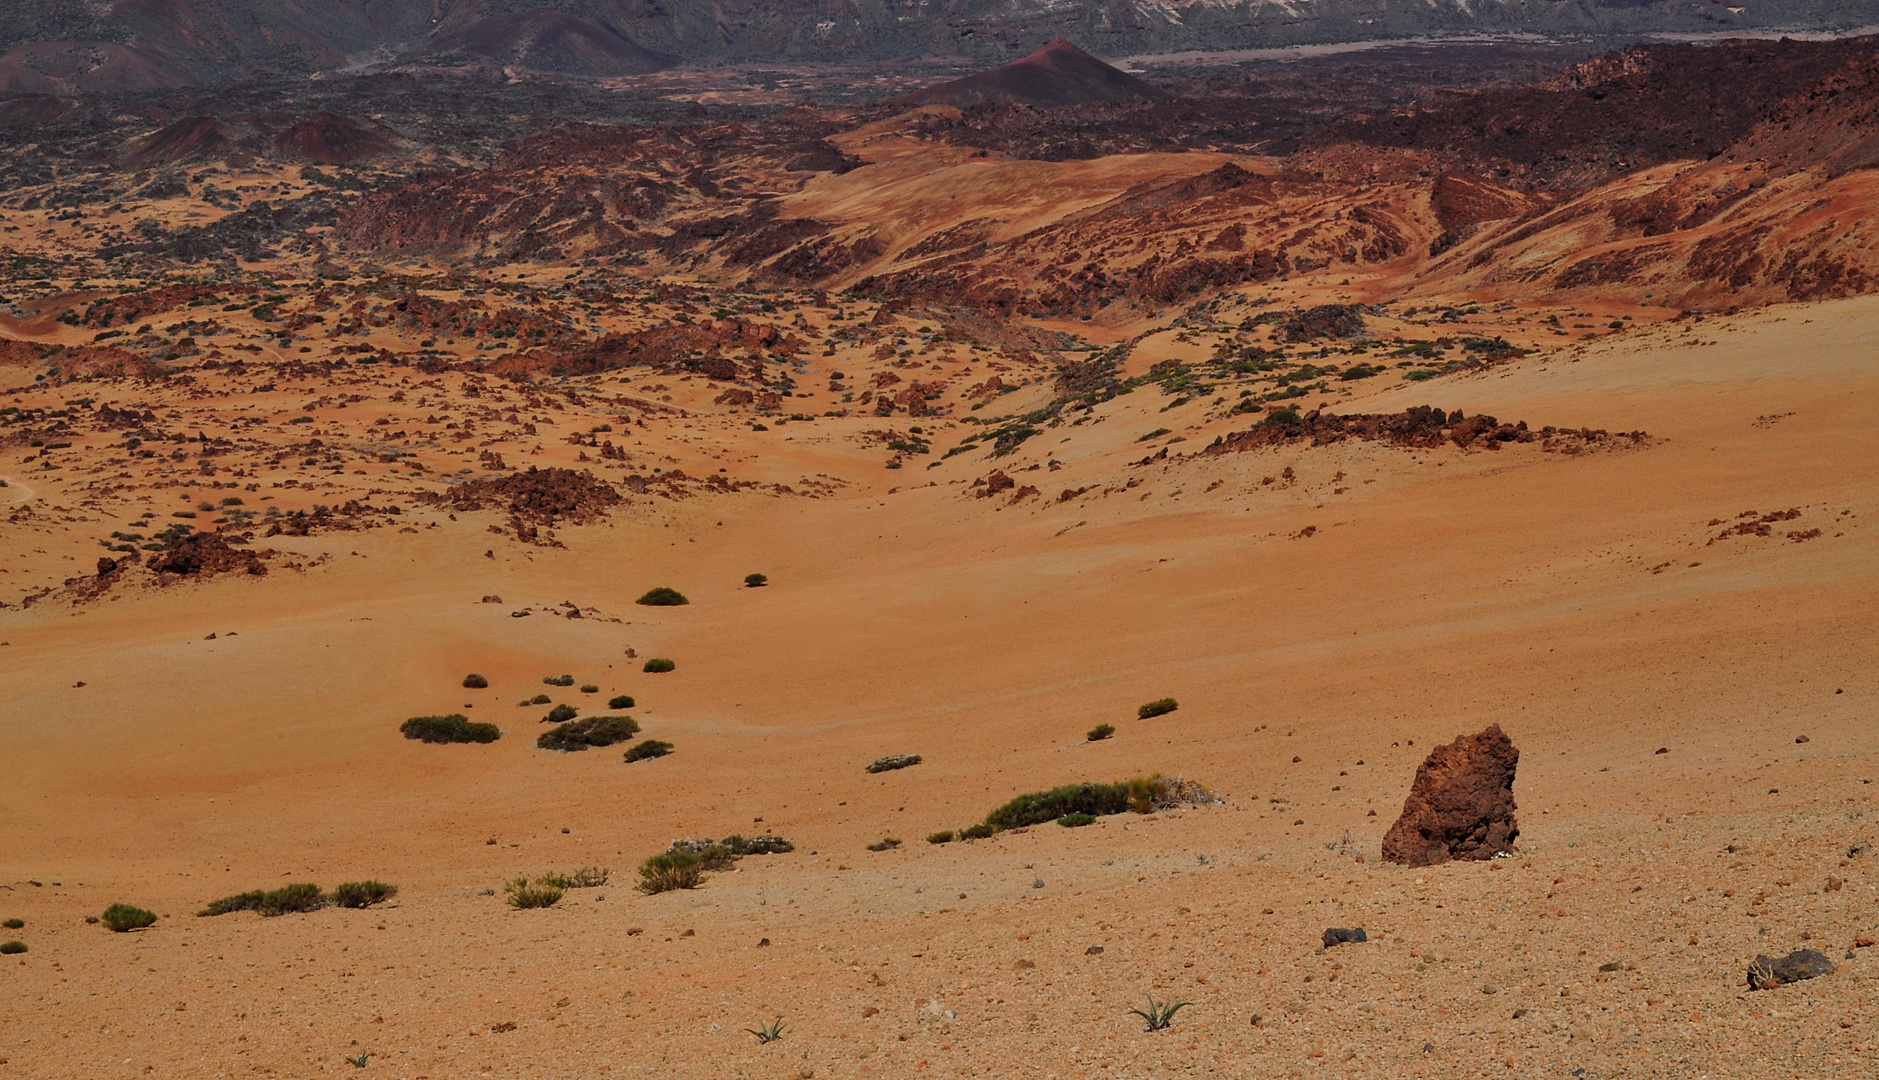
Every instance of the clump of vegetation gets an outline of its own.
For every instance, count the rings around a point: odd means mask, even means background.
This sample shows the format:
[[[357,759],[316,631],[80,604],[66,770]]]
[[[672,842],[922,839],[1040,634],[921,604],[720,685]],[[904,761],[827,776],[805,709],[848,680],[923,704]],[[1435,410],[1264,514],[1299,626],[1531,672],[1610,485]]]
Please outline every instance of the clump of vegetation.
[[[518,707],[527,707],[551,703],[552,699],[548,694],[538,694],[533,697],[519,702]]]
[[[937,845],[951,842],[956,839],[956,833],[952,830],[942,830],[930,834],[926,837],[926,841],[930,844]]]
[[[356,909],[366,908],[389,899],[397,893],[396,886],[374,880],[358,882],[347,882],[336,886],[331,895],[331,902],[338,907]]]
[[[868,850],[877,852],[890,850],[901,846],[902,841],[897,838],[889,837],[884,837],[883,839],[875,843],[867,845]]]
[[[1073,815],[1105,816],[1130,811],[1142,813],[1184,804],[1198,804],[1218,801],[1204,785],[1178,778],[1156,776],[1104,784],[1088,783],[1061,786],[1047,791],[1021,795],[988,814],[983,824],[993,832],[1039,824]]]
[[[212,917],[237,911],[254,910],[266,896],[265,890],[255,890],[248,892],[232,895],[211,902],[202,910],[197,913],[199,917]]]
[[[979,823],[960,831],[959,836],[961,840],[976,840],[989,838],[994,835],[997,830],[991,825],[984,823]]]
[[[400,729],[406,738],[431,743],[492,743],[500,737],[500,729],[494,724],[471,722],[463,714],[452,714],[445,716],[413,717],[404,722]]]
[[[547,715],[543,717],[541,722],[560,724],[571,720],[578,714],[578,710],[575,706],[563,703],[555,706]]]
[[[1091,742],[1104,740],[1113,736],[1116,730],[1114,725],[1105,723],[1095,727],[1088,732],[1086,738]]]
[[[599,686],[594,684],[587,684],[580,687],[579,691],[584,694],[593,694],[599,692]]]
[[[0,943],[0,954],[13,955],[24,953],[28,951],[28,947],[23,942],[16,940],[12,940],[4,943]]]
[[[635,707],[636,703],[634,698],[629,695],[618,695],[608,700],[608,708],[613,709],[630,709]]]
[[[871,774],[901,769],[922,763],[921,755],[897,754],[883,757],[876,760],[865,767],[865,771]]]
[[[574,677],[570,674],[564,674],[559,676],[544,677],[542,681],[546,685],[561,687],[566,687],[574,685]]]
[[[1191,1002],[1181,1001],[1168,1004],[1158,1004],[1152,996],[1147,997],[1148,1010],[1131,1009],[1130,1013],[1143,1019],[1146,1025],[1145,1030],[1151,1032],[1165,1030],[1170,1026],[1175,1015],[1180,1008],[1188,1006]]]
[[[678,850],[651,856],[642,863],[638,871],[642,879],[636,888],[649,896],[680,889],[693,889],[702,883],[704,857],[696,851]]]
[[[760,1044],[766,1044],[780,1040],[783,1027],[783,1018],[779,1016],[771,1024],[761,1025],[757,1028],[745,1029],[747,1033],[753,1034],[758,1040]]]
[[[689,600],[676,590],[668,587],[655,587],[637,599],[636,604],[647,606],[681,606],[689,604]]]
[[[99,919],[107,929],[120,933],[146,928],[157,922],[157,916],[148,910],[120,903],[109,906]]]
[[[265,893],[253,909],[260,915],[270,917],[315,910],[325,906],[329,902],[318,885],[310,883],[293,883]]]
[[[744,579],[744,583],[746,587],[753,588],[763,587],[768,584],[768,580],[767,576],[761,573],[748,574]]]
[[[15,917],[6,919],[4,922],[0,922],[0,926],[9,929],[23,929],[26,923],[20,918]]]
[[[519,909],[547,908],[557,904],[565,894],[565,888],[541,879],[532,884],[526,876],[507,882],[504,887],[506,904]]]
[[[461,684],[464,688],[479,689],[487,688],[489,684],[485,676],[473,673],[465,676]]]
[[[1170,696],[1144,704],[1138,708],[1138,719],[1147,719],[1164,715],[1178,710],[1178,702]]]
[[[629,748],[622,757],[625,762],[630,763],[666,756],[673,751],[673,744],[664,740],[647,739]]]
[[[610,878],[610,870],[604,867],[590,865],[579,869],[567,877],[568,888],[591,888],[604,886]]]
[[[665,658],[653,658],[647,660],[643,667],[643,671],[649,673],[662,673],[674,671],[676,667],[675,661]]]
[[[602,747],[629,740],[639,733],[640,726],[633,718],[626,716],[596,716],[561,724],[538,738],[537,746],[542,749],[569,752],[583,751],[591,746]]]
[[[1072,828],[1086,826],[1094,823],[1098,819],[1093,814],[1078,812],[1073,812],[1058,818],[1057,822],[1060,826]]]

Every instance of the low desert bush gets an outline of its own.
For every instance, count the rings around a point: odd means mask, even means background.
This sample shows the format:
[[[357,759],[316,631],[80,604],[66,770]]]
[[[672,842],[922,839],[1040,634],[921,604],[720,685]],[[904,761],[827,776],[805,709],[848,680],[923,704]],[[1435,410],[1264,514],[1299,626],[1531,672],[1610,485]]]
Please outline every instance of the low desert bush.
[[[737,856],[777,854],[794,851],[793,843],[781,837],[766,835],[746,839],[740,835],[733,834],[716,842],[716,846],[725,847]]]
[[[1113,725],[1104,723],[1097,726],[1087,733],[1087,741],[1100,741],[1110,738],[1114,734],[1116,729]]]
[[[952,830],[943,830],[929,834],[925,840],[930,844],[938,845],[951,842],[956,839],[956,833]]]
[[[543,717],[541,722],[560,724],[571,720],[578,714],[578,710],[575,706],[563,703],[554,706],[547,715]]]
[[[640,892],[650,895],[681,889],[693,889],[703,882],[703,857],[696,851],[671,851],[650,857],[641,864],[639,871],[642,880],[637,887]]]
[[[273,917],[291,913],[311,911],[326,906],[327,900],[319,887],[311,883],[295,883],[265,893],[253,909],[262,916]]]
[[[593,694],[599,692],[599,686],[594,684],[587,684],[580,687],[579,691],[584,694]]]
[[[610,878],[610,872],[607,868],[596,866],[585,866],[567,876],[568,888],[588,888],[604,886]]]
[[[254,910],[267,894],[263,889],[231,895],[211,902],[203,909],[197,913],[199,917],[213,917],[237,911]]]
[[[959,836],[961,840],[976,840],[989,838],[994,835],[997,830],[985,823],[979,823],[960,831]]]
[[[629,740],[639,733],[640,726],[633,718],[625,716],[596,716],[561,724],[539,736],[537,744],[539,748],[567,752],[582,751],[591,746],[602,747]]]
[[[492,743],[500,737],[500,729],[494,724],[470,722],[463,714],[452,714],[445,716],[413,717],[404,722],[400,729],[406,738],[431,743]]]
[[[570,673],[559,676],[544,677],[542,681],[546,685],[562,687],[566,687],[574,685],[574,678]]]
[[[744,580],[745,586],[753,588],[766,586],[768,582],[767,576],[761,573],[754,573],[746,576]]]
[[[922,763],[921,755],[903,754],[884,756],[876,760],[865,767],[865,771],[871,774],[901,769]]]
[[[23,942],[16,940],[12,940],[4,943],[0,943],[0,954],[11,955],[19,954],[27,952],[28,948]]]
[[[532,884],[527,877],[520,877],[506,883],[504,888],[506,904],[519,909],[527,909],[551,907],[563,898],[566,889],[541,881]]]
[[[653,658],[647,660],[643,667],[643,671],[649,673],[663,673],[675,670],[676,664],[671,659],[663,658]]]
[[[646,739],[625,751],[623,761],[630,763],[666,756],[673,751],[673,744],[663,740]]]
[[[884,837],[883,839],[875,843],[867,845],[868,850],[877,852],[890,850],[901,846],[902,841],[897,838],[889,837]]]
[[[488,681],[485,676],[473,673],[465,676],[461,683],[464,688],[481,689],[489,687]]]
[[[25,923],[21,918],[7,918],[4,922],[0,922],[0,926],[9,929],[24,929]]]
[[[331,900],[334,905],[343,908],[362,909],[389,899],[398,892],[395,886],[373,880],[342,883],[332,891]]]
[[[634,698],[629,695],[619,695],[612,698],[608,701],[608,708],[613,709],[630,709],[635,707],[636,703]]]
[[[988,814],[985,823],[1000,831],[1048,822],[1072,813],[1103,815],[1119,813],[1129,809],[1129,792],[1127,783],[1096,784],[1063,785],[1046,791],[1021,795]]]
[[[113,904],[104,911],[100,920],[106,928],[120,933],[149,927],[157,921],[157,917],[153,912],[130,905],[122,904]]]
[[[1141,705],[1138,709],[1138,719],[1147,719],[1167,714],[1177,710],[1178,702],[1170,696]]]
[[[668,587],[655,587],[637,599],[636,604],[647,606],[680,606],[689,604],[689,600],[676,590]]]
[[[1064,815],[1056,820],[1060,826],[1072,828],[1086,826],[1094,823],[1097,819],[1093,814],[1077,812]]]
[[[528,707],[537,705],[548,704],[553,700],[548,694],[538,694],[533,697],[522,701],[518,703],[518,707]]]

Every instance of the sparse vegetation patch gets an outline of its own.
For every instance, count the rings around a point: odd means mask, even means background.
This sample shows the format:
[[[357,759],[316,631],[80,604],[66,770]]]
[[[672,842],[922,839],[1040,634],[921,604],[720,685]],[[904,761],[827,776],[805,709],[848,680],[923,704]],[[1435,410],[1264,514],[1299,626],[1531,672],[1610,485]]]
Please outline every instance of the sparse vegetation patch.
[[[629,748],[625,753],[623,759],[626,763],[631,763],[665,756],[671,753],[674,748],[672,743],[663,740],[647,739]]]
[[[1199,804],[1219,801],[1202,785],[1179,778],[1157,776],[1110,783],[1088,783],[1069,785],[1019,796],[988,814],[983,826],[990,831],[1003,831],[1079,815],[1098,817],[1130,811],[1143,813],[1184,804]]]
[[[1104,740],[1113,736],[1116,730],[1113,725],[1105,723],[1097,726],[1087,733],[1086,739],[1091,742]]]
[[[629,740],[639,733],[640,725],[630,716],[596,716],[561,724],[539,736],[537,746],[542,749],[566,752],[582,751],[591,746],[602,747]]]
[[[334,905],[342,908],[362,909],[390,899],[398,892],[395,886],[373,880],[342,883],[332,891],[331,900]]]
[[[1179,706],[1177,701],[1171,697],[1165,697],[1144,704],[1138,708],[1138,719],[1147,719],[1164,715],[1177,710]]]
[[[404,722],[400,729],[406,738],[431,743],[492,743],[500,737],[500,730],[495,724],[472,722],[461,713],[442,716],[413,717]]]
[[[146,928],[157,922],[157,916],[146,909],[120,903],[109,906],[99,919],[107,929],[120,933]]]

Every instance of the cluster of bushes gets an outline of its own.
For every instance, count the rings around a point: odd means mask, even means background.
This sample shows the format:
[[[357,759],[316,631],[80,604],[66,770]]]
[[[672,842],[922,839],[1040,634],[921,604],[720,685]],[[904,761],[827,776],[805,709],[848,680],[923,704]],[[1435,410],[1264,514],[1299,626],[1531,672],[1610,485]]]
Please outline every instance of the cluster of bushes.
[[[655,739],[646,739],[629,748],[625,753],[623,759],[626,763],[630,763],[662,757],[671,753],[674,748],[672,743]]]
[[[564,674],[560,676],[554,676],[544,677],[542,681],[545,685],[561,687],[568,687],[574,685],[574,677],[570,674]]]
[[[565,752],[583,751],[591,746],[602,747],[631,740],[641,730],[638,722],[629,716],[596,716],[562,723],[539,736],[537,744],[539,748]]]
[[[1062,786],[1048,790],[1021,795],[992,811],[983,822],[960,831],[946,830],[933,833],[926,838],[929,844],[988,838],[998,832],[1053,821],[1067,827],[1079,827],[1094,823],[1098,817],[1130,811],[1144,814],[1179,805],[1209,803],[1219,801],[1204,785],[1183,779],[1157,775],[1110,783],[1087,783]]]
[[[295,883],[272,890],[256,890],[232,895],[213,901],[197,914],[201,917],[217,916],[237,911],[252,910],[265,917],[317,910],[328,906],[359,909],[366,908],[389,899],[398,892],[395,886],[374,880],[340,883],[330,894],[326,894],[314,883]]]
[[[531,880],[524,875],[505,883],[505,902],[510,906],[521,909],[552,907],[561,900],[569,889],[598,887],[606,884],[610,877],[610,871],[604,867],[588,866],[569,874],[550,872]]]
[[[715,841],[688,839],[674,840],[666,852],[648,858],[640,865],[638,890],[649,895],[680,889],[693,889],[703,883],[705,873],[729,868],[737,859],[747,856],[786,853],[794,850],[794,844],[782,837],[768,836],[746,838],[735,834]]]
[[[883,757],[876,760],[865,767],[866,772],[872,774],[901,769],[922,763],[923,758],[919,755],[907,754],[897,754]]]
[[[0,944],[0,954],[11,955],[27,952],[28,948],[23,942],[16,940],[10,940]],[[9,930],[23,929],[25,925],[24,920],[17,918],[8,918],[0,925]]]
[[[501,736],[497,725],[470,721],[462,713],[442,716],[413,717],[404,722],[400,729],[406,738],[431,743],[492,743]]]

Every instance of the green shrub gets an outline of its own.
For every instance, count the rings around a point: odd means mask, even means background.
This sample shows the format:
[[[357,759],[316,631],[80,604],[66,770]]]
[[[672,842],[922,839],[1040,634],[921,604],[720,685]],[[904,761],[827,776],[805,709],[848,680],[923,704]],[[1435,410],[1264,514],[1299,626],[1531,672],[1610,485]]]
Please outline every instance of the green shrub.
[[[625,752],[623,761],[629,763],[666,756],[673,751],[673,744],[663,740],[647,739],[630,748]]]
[[[125,904],[113,904],[106,909],[101,917],[103,925],[114,932],[120,933],[149,927],[157,921],[157,916],[148,910]]]
[[[481,689],[489,687],[488,680],[482,675],[473,673],[465,676],[461,683],[464,688]]]
[[[11,955],[19,954],[27,952],[28,948],[23,942],[16,940],[12,940],[4,943],[0,943],[0,954]]]
[[[642,879],[637,887],[640,892],[650,895],[681,889],[693,889],[703,882],[702,869],[703,857],[696,851],[671,851],[650,857],[641,864],[638,871]]]
[[[558,724],[573,720],[578,713],[578,708],[566,703],[557,705],[543,718],[541,722]]]
[[[1144,704],[1138,708],[1138,719],[1147,719],[1167,714],[1178,710],[1178,702],[1170,696]]]
[[[211,902],[202,910],[197,913],[199,917],[212,917],[237,911],[254,910],[267,895],[262,889],[231,895]]]
[[[754,588],[767,586],[768,580],[767,576],[761,573],[748,574],[744,579],[744,583],[746,587]]]
[[[584,694],[591,694],[598,693],[600,689],[598,685],[590,684],[586,684],[579,688],[580,692]]]
[[[929,834],[925,840],[930,844],[938,845],[951,842],[956,839],[956,833],[952,830],[943,830]]]
[[[747,839],[736,833],[716,842],[716,846],[721,846],[730,850],[735,856],[760,855],[786,853],[794,850],[793,843],[781,837],[767,835]]]
[[[406,738],[431,743],[492,743],[500,737],[500,730],[495,724],[470,722],[463,714],[452,714],[445,716],[413,717],[404,722],[400,729]]]
[[[1072,828],[1086,826],[1094,823],[1098,819],[1093,815],[1088,813],[1075,812],[1063,816],[1057,819],[1057,823],[1061,826]]]
[[[4,922],[0,922],[0,926],[9,929],[24,929],[25,923],[21,918],[7,918]]]
[[[519,909],[527,909],[551,907],[563,898],[566,890],[541,880],[532,885],[527,877],[519,877],[505,884],[506,904]]]
[[[586,866],[567,876],[568,888],[588,888],[604,886],[610,878],[610,872],[607,868],[596,866]]]
[[[265,893],[254,908],[261,916],[269,917],[314,910],[326,905],[326,899],[321,890],[315,883],[295,883]]]
[[[865,767],[865,771],[872,774],[887,771],[897,770],[919,764],[923,760],[920,755],[899,754],[882,757],[876,760]]]
[[[633,718],[625,716],[597,716],[562,724],[540,736],[537,744],[539,748],[567,752],[582,751],[591,746],[603,747],[630,740],[639,732],[640,726]]]
[[[668,587],[657,587],[650,590],[639,598],[635,603],[646,606],[681,606],[689,604],[689,600],[682,594],[675,590]]]
[[[635,707],[636,703],[634,698],[629,695],[619,695],[610,699],[607,704],[609,709],[630,709]]]
[[[889,850],[901,846],[902,841],[897,838],[889,837],[885,837],[880,841],[866,846],[868,850],[877,852]]]
[[[562,687],[572,686],[575,680],[571,674],[565,674],[560,676],[556,676],[544,677],[542,681],[546,685]]]
[[[963,830],[958,834],[961,840],[976,840],[989,838],[995,834],[996,830],[990,824],[978,823]]]
[[[1112,737],[1116,730],[1113,725],[1105,723],[1097,726],[1087,733],[1087,741],[1101,741]]]
[[[662,673],[674,671],[676,666],[675,661],[665,658],[653,658],[647,660],[643,667],[643,671],[649,673]]]
[[[373,880],[343,883],[336,887],[331,895],[332,903],[336,906],[344,908],[361,909],[389,899],[398,892],[395,886]]]
[[[1124,783],[1099,784],[1086,783],[1062,786],[1046,791],[1021,795],[991,812],[984,822],[996,830],[1005,830],[1048,822],[1072,813],[1085,813],[1099,816],[1120,813],[1130,808],[1128,784]]]
[[[550,703],[552,699],[548,694],[538,694],[533,697],[522,701],[518,703],[518,707],[527,707]]]

